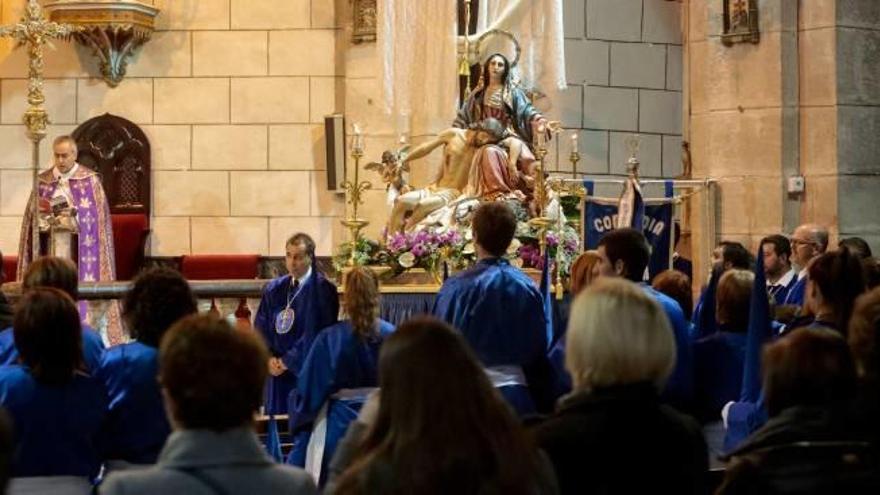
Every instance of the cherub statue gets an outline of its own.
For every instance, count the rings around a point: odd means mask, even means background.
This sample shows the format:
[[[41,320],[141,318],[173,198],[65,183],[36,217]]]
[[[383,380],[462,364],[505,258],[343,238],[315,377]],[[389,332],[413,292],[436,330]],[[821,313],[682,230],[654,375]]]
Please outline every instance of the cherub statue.
[[[408,183],[405,174],[410,173],[410,168],[409,163],[404,161],[410,149],[410,145],[405,145],[396,151],[386,150],[382,155],[381,163],[377,162],[370,162],[365,166],[366,170],[374,171],[380,174],[384,183],[386,183],[387,199],[389,205],[393,205],[397,198],[413,189]]]

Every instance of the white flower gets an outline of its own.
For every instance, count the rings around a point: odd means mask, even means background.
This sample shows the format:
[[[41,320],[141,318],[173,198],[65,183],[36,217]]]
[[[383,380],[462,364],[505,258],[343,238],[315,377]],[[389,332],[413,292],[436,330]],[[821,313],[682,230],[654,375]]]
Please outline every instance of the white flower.
[[[521,242],[516,238],[514,238],[510,244],[507,249],[507,254],[515,254],[521,246]]]
[[[515,257],[517,258],[514,258],[510,261],[511,265],[512,265],[518,268],[522,268],[523,264],[523,259],[519,257]]]
[[[411,252],[407,251],[398,256],[398,263],[403,267],[408,269],[414,266],[416,259],[415,255]]]
[[[469,255],[469,254],[473,254],[475,251],[475,247],[473,241],[471,241],[466,244],[462,250],[462,254]]]

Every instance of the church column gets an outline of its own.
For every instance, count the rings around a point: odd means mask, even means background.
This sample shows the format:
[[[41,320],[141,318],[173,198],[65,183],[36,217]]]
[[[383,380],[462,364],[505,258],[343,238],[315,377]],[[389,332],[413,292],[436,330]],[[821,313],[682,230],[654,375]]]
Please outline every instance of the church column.
[[[782,231],[795,208],[787,208],[783,177],[798,166],[798,135],[796,65],[791,59],[795,54],[796,0],[770,0],[759,2],[760,43],[741,43],[727,46],[722,43],[723,21],[723,3],[718,0],[688,0],[682,4],[686,10],[685,77],[687,82],[684,109],[687,133],[684,139],[690,141],[694,178],[712,177],[718,180],[718,212],[716,222],[718,238],[740,241],[752,250],[762,236]],[[717,239],[708,239],[693,252],[698,280],[704,279],[712,247]],[[691,221],[698,239],[703,233],[696,231],[705,224],[702,209],[695,208]]]
[[[833,19],[835,34],[833,49],[836,55],[836,119],[837,203],[840,237],[859,236],[867,239],[875,253],[880,252],[880,194],[880,117],[880,3],[875,0],[837,0]]]

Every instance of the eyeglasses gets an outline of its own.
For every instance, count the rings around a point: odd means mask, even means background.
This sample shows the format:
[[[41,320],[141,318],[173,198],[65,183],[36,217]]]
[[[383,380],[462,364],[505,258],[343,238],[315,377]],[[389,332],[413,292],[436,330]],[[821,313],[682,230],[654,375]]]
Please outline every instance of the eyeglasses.
[[[791,238],[789,243],[793,246],[802,245],[816,245],[816,242],[812,241],[799,239],[795,238]]]

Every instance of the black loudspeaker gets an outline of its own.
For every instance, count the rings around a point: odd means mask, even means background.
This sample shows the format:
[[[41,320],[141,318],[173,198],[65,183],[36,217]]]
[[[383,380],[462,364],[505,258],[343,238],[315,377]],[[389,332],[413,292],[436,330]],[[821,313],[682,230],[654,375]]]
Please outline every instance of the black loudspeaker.
[[[327,190],[337,192],[344,192],[341,183],[345,180],[346,174],[346,151],[345,120],[342,114],[325,115],[326,165],[327,163]]]

